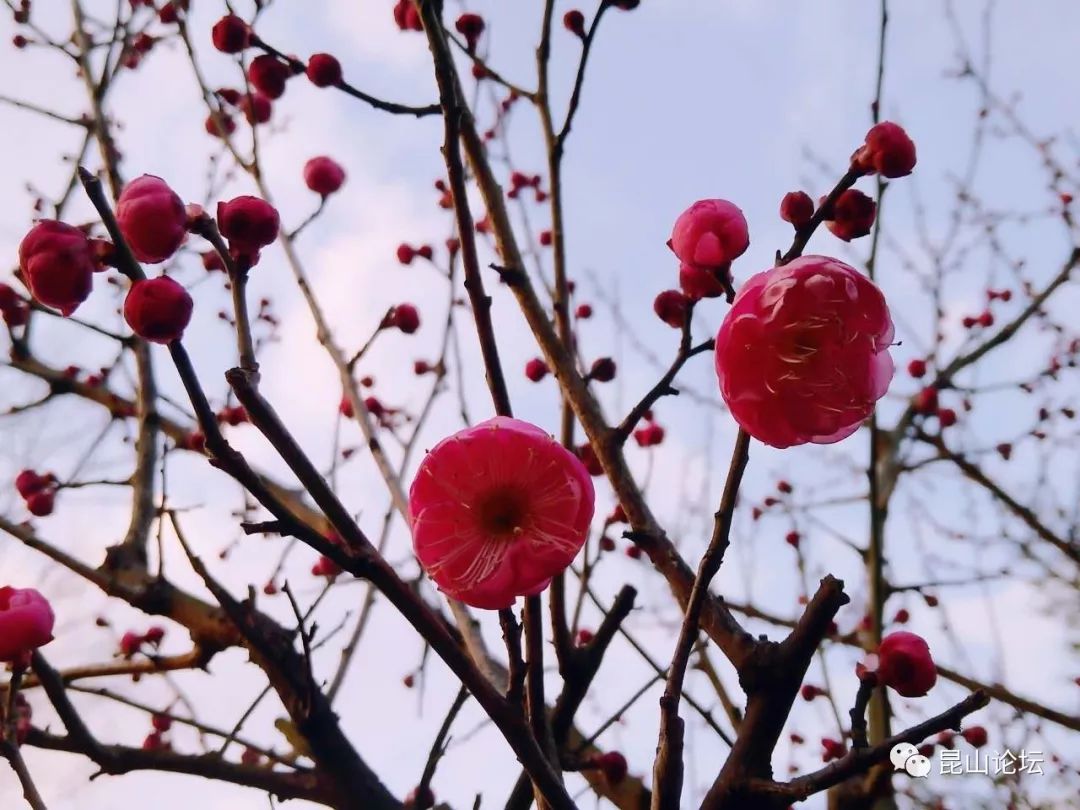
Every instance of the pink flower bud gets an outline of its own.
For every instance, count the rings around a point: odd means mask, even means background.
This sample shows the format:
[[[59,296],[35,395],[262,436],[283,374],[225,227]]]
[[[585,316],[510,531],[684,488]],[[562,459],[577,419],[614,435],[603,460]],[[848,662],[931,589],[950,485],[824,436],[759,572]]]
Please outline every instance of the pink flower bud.
[[[636,442],[639,446],[644,448],[658,445],[662,443],[665,436],[665,432],[662,426],[650,421],[644,426],[633,431],[633,436]]]
[[[919,391],[913,399],[912,406],[917,413],[930,414],[936,411],[938,406],[938,394],[937,389],[930,387],[926,387]]]
[[[278,211],[262,198],[246,195],[224,202],[219,202],[217,208],[217,218],[220,232],[229,242],[231,248],[241,253],[257,253],[260,248],[271,244],[277,239],[280,223]]]
[[[308,188],[324,197],[339,190],[343,184],[346,176],[343,168],[331,158],[324,156],[320,156],[310,159],[305,165],[303,171],[304,180]]]
[[[479,14],[471,13],[462,13],[455,22],[455,29],[465,38],[467,47],[470,52],[474,52],[477,44],[481,35],[485,29],[485,21]]]
[[[119,649],[122,656],[126,658],[131,658],[139,651],[144,641],[144,636],[129,630],[122,635],[119,645]]]
[[[163,640],[165,635],[165,629],[156,625],[150,627],[144,635],[144,640],[149,644],[155,646],[159,646]]]
[[[890,634],[883,639],[877,652],[879,661],[877,673],[880,682],[894,690],[904,697],[920,697],[926,695],[936,682],[937,671],[926,642],[922,637],[906,631],[897,631]]]
[[[167,276],[135,282],[129,291],[124,304],[124,317],[134,332],[142,338],[156,343],[167,344],[180,339],[191,318],[193,307],[192,298],[178,282]]]
[[[18,306],[20,302],[20,298],[17,292],[9,285],[5,283],[0,283],[0,311],[12,309]]]
[[[343,569],[335,562],[329,558],[321,555],[318,560],[312,567],[311,571],[312,575],[330,578],[335,577],[341,573]]]
[[[576,646],[584,646],[590,643],[594,637],[594,633],[590,630],[583,628],[578,630],[575,640]]]
[[[223,53],[239,53],[251,45],[251,29],[241,18],[235,15],[225,15],[213,26],[211,34],[214,47]]]
[[[866,135],[865,144],[855,153],[854,160],[857,167],[865,173],[878,173],[887,178],[896,178],[910,175],[916,163],[916,147],[903,128],[892,122],[884,121],[872,127]]]
[[[215,137],[223,138],[235,132],[236,124],[232,117],[223,113],[219,113],[216,117],[212,114],[207,117],[204,123],[204,128],[207,133]]]
[[[55,220],[41,220],[26,234],[19,247],[19,262],[22,274],[34,298],[42,304],[56,308],[65,316],[70,316],[91,293],[94,263],[90,244],[82,230]]]
[[[309,60],[306,70],[306,75],[313,84],[318,87],[326,87],[335,85],[342,81],[342,69],[340,63],[334,56],[324,53],[313,54]]]
[[[586,303],[583,303],[578,305],[575,311],[575,316],[579,319],[588,319],[592,317],[593,311],[592,306]]]
[[[848,189],[839,196],[826,214],[825,224],[834,235],[846,242],[869,234],[876,216],[876,203],[864,193],[856,189]]]
[[[780,218],[790,223],[797,229],[805,226],[813,216],[815,208],[812,198],[805,191],[794,191],[786,194],[782,199],[780,207]]]
[[[585,542],[594,509],[594,488],[581,462],[543,430],[526,422],[506,417],[496,417],[443,440],[423,459],[409,494],[415,551],[424,570],[445,593],[475,607],[490,609],[510,607],[517,596],[534,595],[546,588],[551,578],[567,568]]]
[[[394,19],[400,30],[423,31],[423,26],[419,11],[415,4],[414,0],[398,0],[394,7],[393,12]]]
[[[539,382],[545,378],[549,372],[546,362],[541,358],[537,357],[528,361],[525,366],[525,376],[534,383]]]
[[[158,13],[159,21],[164,24],[178,23],[181,11],[186,11],[188,7],[188,0],[171,0],[163,4]]]
[[[270,99],[276,99],[282,96],[285,90],[286,81],[291,75],[289,67],[275,56],[268,54],[264,54],[254,58],[248,68],[247,75],[252,86]]]
[[[983,726],[975,725],[963,730],[961,733],[966,742],[976,748],[984,746],[988,741],[988,735],[987,731]]]
[[[957,415],[954,409],[946,408],[942,408],[937,411],[938,422],[941,428],[946,428],[955,424],[957,420]]]
[[[40,475],[32,470],[27,469],[21,471],[16,477],[14,483],[15,488],[19,495],[25,499],[42,490],[49,486],[49,477]]]
[[[251,126],[268,122],[272,114],[272,103],[269,98],[258,92],[245,95],[239,102],[239,108]]]
[[[49,602],[35,589],[18,589],[8,586],[0,587],[0,661],[10,662],[52,641],[55,618]]]
[[[727,289],[726,281],[729,277],[729,265],[722,268],[708,268],[684,263],[680,264],[679,277],[679,283],[682,291],[689,299],[698,300],[704,298],[714,298],[724,295]]]
[[[585,19],[583,14],[580,10],[572,9],[565,13],[563,19],[563,24],[566,29],[578,37],[584,38],[585,34]]]
[[[888,308],[878,287],[853,268],[831,257],[807,256],[752,277],[739,292],[716,337],[715,364],[723,398],[740,426],[761,442],[780,448],[806,443],[829,444],[853,434],[873,410],[877,400],[885,394],[893,373],[893,363],[888,351],[894,332]]]
[[[680,290],[667,290],[658,294],[654,301],[654,311],[659,318],[671,327],[680,329],[684,326],[689,312],[690,300]]]
[[[822,757],[823,762],[828,762],[835,759],[839,759],[846,755],[847,751],[846,747],[842,742],[829,738],[822,738],[821,741],[823,750]]]
[[[407,243],[401,243],[396,250],[396,256],[399,262],[404,265],[408,265],[411,264],[416,255],[415,249]]]
[[[628,763],[624,756],[619,751],[611,751],[592,756],[590,760],[591,764],[602,772],[611,785],[617,785],[624,780],[628,772]]]
[[[121,232],[138,261],[149,263],[163,262],[173,255],[183,242],[187,232],[187,214],[183,201],[162,178],[152,175],[142,175],[125,186],[117,201],[116,216]]]
[[[682,262],[703,267],[719,268],[728,265],[745,251],[749,244],[748,227],[742,211],[732,203],[721,199],[705,199],[695,203],[678,217],[674,226],[669,246]]]
[[[590,378],[598,382],[609,382],[615,378],[616,372],[616,363],[611,357],[604,357],[596,360],[592,365],[589,374]]]
[[[419,313],[415,306],[406,303],[397,305],[393,311],[390,324],[406,334],[411,334],[417,331],[420,325],[420,318]]]
[[[922,378],[927,373],[927,364],[925,360],[919,359],[912,359],[908,364],[907,369],[910,376],[916,379]]]

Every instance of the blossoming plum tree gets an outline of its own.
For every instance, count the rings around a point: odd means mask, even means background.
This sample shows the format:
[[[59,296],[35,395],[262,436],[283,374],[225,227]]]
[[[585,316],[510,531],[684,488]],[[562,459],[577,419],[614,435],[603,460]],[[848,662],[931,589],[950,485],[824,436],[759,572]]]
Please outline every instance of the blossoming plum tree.
[[[541,5],[534,78],[515,83],[488,57],[498,28],[474,10],[452,11],[439,0],[387,0],[385,13],[401,34],[427,46],[437,97],[417,106],[373,96],[346,54],[292,55],[294,43],[270,40],[264,16],[277,4],[134,0],[88,14],[88,0],[72,0],[73,24],[59,36],[44,2],[5,0],[17,30],[13,46],[48,50],[76,64],[89,112],[73,118],[40,101],[0,101],[82,133],[85,145],[59,198],[39,195],[0,293],[7,343],[5,418],[21,421],[67,398],[108,421],[71,465],[11,458],[13,502],[0,511],[0,532],[128,612],[75,615],[55,578],[0,582],[0,749],[31,808],[46,808],[55,792],[38,758],[56,752],[85,759],[106,775],[158,770],[233,784],[271,797],[348,810],[468,806],[440,789],[457,721],[475,710],[516,772],[505,780],[476,756],[461,776],[476,805],[565,810],[602,801],[624,810],[776,810],[827,793],[830,808],[954,807],[950,785],[916,786],[894,779],[888,755],[895,744],[985,746],[1015,732],[1080,731],[1079,717],[976,673],[934,640],[943,592],[1011,574],[1008,570],[903,581],[891,510],[909,483],[947,467],[964,481],[964,494],[997,517],[998,539],[1076,603],[1078,511],[1018,495],[1012,454],[1072,444],[1078,331],[1054,312],[1080,255],[1071,211],[1076,173],[999,98],[966,56],[964,76],[979,84],[983,115],[1040,157],[1069,249],[1058,271],[1028,274],[1002,244],[1001,217],[982,211],[969,187],[960,188],[953,227],[924,264],[890,243],[881,207],[887,190],[919,170],[915,143],[901,124],[880,118],[888,12],[882,3],[879,78],[864,139],[833,145],[847,160],[817,199],[801,189],[782,195],[772,216],[793,226],[768,269],[738,266],[760,224],[748,222],[736,188],[721,188],[653,229],[671,250],[670,267],[639,270],[636,282],[653,300],[629,316],[572,270],[563,159],[584,95],[589,57],[607,28],[648,14],[639,0],[598,0],[590,10]],[[450,235],[395,234],[386,265],[410,280],[355,291],[384,307],[356,346],[334,326],[301,239],[348,189],[345,155],[306,155],[292,168],[312,211],[297,222],[277,204],[261,145],[290,134],[277,126],[301,91],[398,119],[438,120],[442,141],[435,202]],[[431,746],[408,763],[409,781],[374,767],[344,683],[365,662],[362,648],[376,599],[394,609],[396,633],[423,648],[421,664],[378,693],[448,682],[447,711],[422,729]],[[214,146],[204,198],[184,200],[178,182],[121,150],[123,111],[109,107],[115,85],[169,48],[204,106],[191,130]],[[329,467],[266,388],[272,374],[298,375],[290,393],[308,397],[301,369],[276,369],[277,300],[252,294],[253,282],[286,267],[316,330],[307,356],[328,360],[340,386],[325,405],[335,435]],[[683,392],[731,439],[730,464],[722,486],[706,477],[692,530],[658,505],[651,471],[672,445],[671,398]],[[781,612],[714,585],[729,548],[771,542],[768,569],[795,572]],[[131,495],[116,541],[90,555],[59,534],[81,491],[109,488]],[[1002,388],[1042,398],[1034,424],[988,442],[974,432],[976,402]],[[805,453],[848,473],[840,486],[785,471],[761,498],[745,483],[752,455]],[[177,503],[177,477],[210,494],[232,480],[243,495],[209,530],[229,539],[216,559],[207,558],[206,523]],[[220,663],[238,649],[250,659],[259,695],[226,720],[200,712],[199,689],[231,689],[239,675]],[[654,317],[668,327],[634,358],[593,343],[584,322],[606,319],[630,335],[637,320]],[[934,314],[928,337],[897,315],[884,267],[919,278]],[[1019,381],[985,384],[978,372],[1037,327],[1051,336]],[[986,300],[959,321],[963,339],[950,343],[942,287],[959,266],[977,279]],[[528,105],[538,114],[544,168],[538,174],[512,161],[510,115]],[[376,347],[442,329],[438,356],[395,358],[393,380],[369,370]],[[970,227],[1011,274],[982,281],[960,234]],[[85,665],[64,642],[79,626],[112,637],[100,661]],[[566,110],[554,104],[553,40],[573,45]],[[87,368],[75,340],[46,341],[57,329],[107,343],[115,359]],[[608,393],[631,372],[659,368],[629,410]],[[138,733],[96,720],[90,696],[137,717]],[[344,468],[364,462],[381,483],[380,495],[341,483]],[[127,467],[120,481],[89,474],[96,460],[121,448]],[[535,425],[522,399],[555,391],[557,415]],[[431,312],[413,294],[432,280],[447,291],[445,312]],[[696,356],[713,354],[707,393],[686,382]],[[949,518],[927,529],[963,542],[985,539]],[[858,534],[820,514],[839,503],[857,510]],[[497,306],[529,329],[525,348],[502,331]],[[830,710],[807,746],[802,703]],[[230,343],[198,348],[214,319],[230,331]],[[208,84],[210,56],[230,72],[227,87]],[[840,553],[855,559],[855,576],[835,577]],[[171,691],[167,702],[142,696],[148,681]],[[644,687],[623,690],[637,666],[649,670]],[[262,701],[275,702],[276,721],[259,725]],[[1020,783],[1009,786],[1011,807],[1029,801]],[[261,542],[256,556],[260,569],[234,562]],[[482,414],[466,393],[484,380]],[[1058,760],[1067,794],[1072,766]],[[827,534],[840,552],[818,552]]]

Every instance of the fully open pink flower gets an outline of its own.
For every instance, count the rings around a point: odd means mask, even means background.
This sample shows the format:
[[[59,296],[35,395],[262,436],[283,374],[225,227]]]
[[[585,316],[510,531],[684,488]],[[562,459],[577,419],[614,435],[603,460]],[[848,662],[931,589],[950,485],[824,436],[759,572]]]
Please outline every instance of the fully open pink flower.
[[[895,367],[888,352],[894,332],[888,308],[879,289],[862,274],[839,260],[821,256],[807,256],[751,277],[740,291],[717,334],[715,361],[723,397],[740,426],[761,442],[780,448],[806,443],[829,444],[853,434],[886,391]]]
[[[409,494],[415,552],[425,571],[447,595],[479,608],[495,609],[509,607],[518,596],[539,594],[552,577],[567,568],[584,543],[594,511],[594,491],[589,475],[580,461],[540,428],[513,418],[499,416],[446,438],[431,450],[421,464]]]
[[[38,591],[31,589],[18,589],[5,586],[0,588],[0,661],[12,661],[22,655],[48,643],[53,639],[54,614],[47,600]]]

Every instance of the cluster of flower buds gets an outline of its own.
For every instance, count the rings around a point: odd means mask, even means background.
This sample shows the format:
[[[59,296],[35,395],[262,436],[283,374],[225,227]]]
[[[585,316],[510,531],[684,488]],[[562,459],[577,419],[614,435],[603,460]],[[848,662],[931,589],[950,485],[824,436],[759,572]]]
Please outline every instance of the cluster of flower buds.
[[[143,633],[138,633],[134,631],[128,631],[123,634],[119,643],[119,656],[129,660],[139,653],[156,654],[165,636],[165,629],[159,626],[153,626]]]
[[[542,177],[539,175],[528,175],[522,172],[516,170],[511,172],[510,177],[510,187],[507,192],[507,196],[512,199],[517,199],[525,189],[533,189],[535,199],[537,203],[542,203],[546,201],[548,194],[541,189]]]
[[[29,512],[34,515],[40,517],[51,515],[54,511],[56,494],[59,487],[59,482],[53,473],[40,474],[31,469],[24,469],[16,477],[14,483],[17,493],[22,497]]]

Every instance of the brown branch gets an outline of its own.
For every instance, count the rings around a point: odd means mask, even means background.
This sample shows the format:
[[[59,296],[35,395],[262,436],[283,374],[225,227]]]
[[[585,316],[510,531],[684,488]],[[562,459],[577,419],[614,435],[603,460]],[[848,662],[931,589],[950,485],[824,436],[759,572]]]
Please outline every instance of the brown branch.
[[[918,743],[930,736],[946,729],[959,729],[964,717],[988,705],[989,699],[985,693],[976,691],[946,711],[885,740],[869,748],[856,748],[843,757],[816,771],[787,782],[754,781],[748,787],[750,793],[767,795],[787,802],[803,800],[812,795],[842,782],[851,776],[865,772],[874,766],[886,762],[893,747],[901,742]]]
[[[464,114],[464,103],[460,87],[453,73],[441,70],[436,72],[444,124],[444,141],[442,150],[447,170],[464,271],[464,284],[471,303],[488,385],[497,415],[512,416],[512,410],[490,313],[492,300],[485,291],[477,250],[474,222],[469,205],[460,142],[460,121]],[[420,12],[432,52],[447,48],[441,21],[432,3],[424,2],[420,4]]]
[[[1047,527],[1029,507],[1024,506],[984,473],[979,466],[970,461],[962,455],[949,449],[940,435],[933,436],[920,429],[916,429],[916,437],[935,448],[941,458],[949,460],[970,480],[978,484],[1002,504],[1016,517],[1036,534],[1075,563],[1080,563],[1080,546],[1076,542],[1059,536]]]
[[[346,94],[363,101],[375,109],[397,115],[411,115],[417,118],[438,114],[441,106],[434,104],[419,106],[405,105],[380,99],[365,92],[345,81],[341,80],[332,85]],[[305,63],[278,50],[256,35],[252,34],[251,41],[253,45],[274,56],[286,63],[294,74],[303,74],[306,69]]]
[[[720,567],[729,544],[730,532],[739,490],[749,455],[750,435],[740,428],[735,442],[727,478],[719,506],[715,515],[714,531],[708,547],[702,557],[687,607],[668,674],[664,692],[660,700],[661,716],[657,755],[654,765],[654,781],[651,810],[678,810],[681,800],[683,777],[683,722],[678,713],[684,678],[692,649],[697,638],[699,618],[710,583]]]

